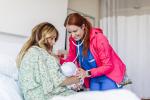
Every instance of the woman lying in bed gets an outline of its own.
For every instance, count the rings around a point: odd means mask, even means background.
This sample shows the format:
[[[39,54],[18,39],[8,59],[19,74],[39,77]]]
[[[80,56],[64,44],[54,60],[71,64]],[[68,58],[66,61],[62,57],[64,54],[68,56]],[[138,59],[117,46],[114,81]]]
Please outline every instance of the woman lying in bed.
[[[61,73],[59,65],[55,57],[53,56],[52,51],[53,46],[57,40],[59,35],[57,30],[52,24],[45,22],[34,27],[32,31],[32,34],[29,39],[24,45],[19,54],[17,59],[17,63],[19,70],[19,80],[21,89],[25,100],[46,100],[50,99],[54,96],[56,95],[60,95],[64,96],[76,93],[76,92],[72,90],[67,88],[66,85],[70,85],[72,84],[79,83],[79,78],[74,76],[70,77],[66,77]]]

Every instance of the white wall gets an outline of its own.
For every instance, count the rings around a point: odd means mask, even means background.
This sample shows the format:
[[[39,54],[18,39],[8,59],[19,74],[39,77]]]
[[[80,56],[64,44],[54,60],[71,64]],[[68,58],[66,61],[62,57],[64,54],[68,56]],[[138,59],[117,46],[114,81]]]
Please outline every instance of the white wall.
[[[18,35],[29,36],[31,33],[32,28],[37,24],[44,21],[44,22],[47,21],[55,25],[58,29],[59,30],[61,39],[59,37],[59,40],[57,44],[56,43],[56,47],[63,48],[64,48],[64,40],[66,39],[62,39],[65,37],[65,30],[63,26],[64,20],[67,14],[67,8],[68,0],[0,0],[0,32],[5,33],[17,34]],[[1,40],[1,36],[0,38]]]
[[[99,0],[69,0],[68,3],[68,7],[75,10],[82,12],[91,16],[95,17],[96,21],[95,26],[98,26],[99,24],[98,20],[99,22]]]

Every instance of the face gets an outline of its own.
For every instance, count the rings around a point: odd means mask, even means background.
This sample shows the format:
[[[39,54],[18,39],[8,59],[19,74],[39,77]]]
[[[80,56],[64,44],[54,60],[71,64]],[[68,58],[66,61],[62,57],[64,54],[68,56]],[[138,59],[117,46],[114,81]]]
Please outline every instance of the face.
[[[47,34],[45,38],[46,38],[46,40],[50,46],[53,46],[54,45],[56,41],[55,42],[56,38],[56,34],[50,35],[52,34]]]
[[[66,28],[69,34],[71,34],[75,41],[78,41],[83,38],[84,34],[84,26],[80,27],[73,25],[67,25]]]

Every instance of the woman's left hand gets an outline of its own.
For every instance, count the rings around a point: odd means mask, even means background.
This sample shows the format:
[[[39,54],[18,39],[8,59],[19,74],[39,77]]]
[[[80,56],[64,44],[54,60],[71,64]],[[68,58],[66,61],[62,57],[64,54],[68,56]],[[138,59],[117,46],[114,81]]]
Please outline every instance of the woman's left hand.
[[[74,84],[71,88],[71,89],[75,91],[79,91],[79,90],[83,89],[83,85],[79,83]]]

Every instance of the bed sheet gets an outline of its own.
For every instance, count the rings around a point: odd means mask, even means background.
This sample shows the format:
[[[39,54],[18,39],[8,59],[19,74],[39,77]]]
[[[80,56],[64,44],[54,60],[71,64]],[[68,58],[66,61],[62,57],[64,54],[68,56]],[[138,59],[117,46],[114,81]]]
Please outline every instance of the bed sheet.
[[[17,83],[18,82],[14,80],[14,79],[4,75],[0,73],[0,100],[23,100],[22,97],[22,95]]]

